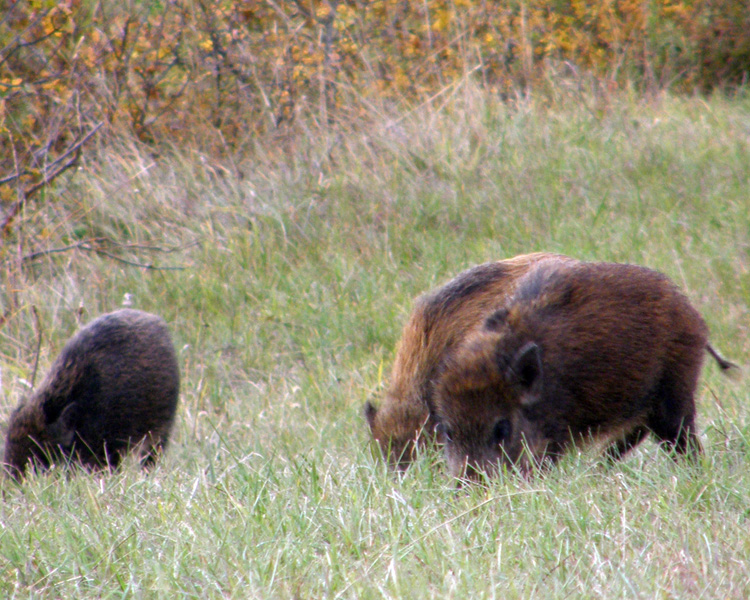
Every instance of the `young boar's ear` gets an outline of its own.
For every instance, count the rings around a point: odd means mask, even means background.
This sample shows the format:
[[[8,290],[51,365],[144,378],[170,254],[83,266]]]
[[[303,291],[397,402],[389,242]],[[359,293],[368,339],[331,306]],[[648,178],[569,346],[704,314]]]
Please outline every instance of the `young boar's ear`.
[[[510,367],[512,373],[518,384],[524,389],[530,391],[539,380],[542,374],[542,365],[541,361],[540,350],[537,344],[533,342],[528,342],[518,350],[512,360]]]
[[[70,399],[66,397],[55,396],[46,397],[42,404],[42,407],[45,423],[49,425],[59,420],[62,413],[70,403]]]
[[[63,447],[69,447],[73,444],[75,433],[75,427],[77,403],[69,403],[62,411],[57,419],[47,424],[48,432],[54,444]]]
[[[79,416],[79,406],[92,406],[101,394],[101,383],[99,374],[93,365],[89,364],[81,370],[76,370],[79,376],[74,379],[74,383],[67,393],[52,396],[46,399],[43,404],[43,409],[48,431],[54,442],[64,447],[70,446],[73,442]]]
[[[374,430],[375,418],[377,414],[377,409],[371,402],[367,401],[364,408],[364,414],[366,418],[371,430]]]

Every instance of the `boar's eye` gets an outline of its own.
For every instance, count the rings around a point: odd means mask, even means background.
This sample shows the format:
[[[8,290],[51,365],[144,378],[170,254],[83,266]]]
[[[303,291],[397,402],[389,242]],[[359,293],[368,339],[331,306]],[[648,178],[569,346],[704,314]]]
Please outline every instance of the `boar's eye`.
[[[442,443],[450,442],[452,439],[452,433],[450,429],[443,422],[439,422],[436,426],[435,430],[439,442]]]
[[[496,445],[501,444],[507,440],[510,436],[512,428],[511,423],[508,419],[499,419],[496,423],[493,429],[491,439],[490,441],[491,445]]]

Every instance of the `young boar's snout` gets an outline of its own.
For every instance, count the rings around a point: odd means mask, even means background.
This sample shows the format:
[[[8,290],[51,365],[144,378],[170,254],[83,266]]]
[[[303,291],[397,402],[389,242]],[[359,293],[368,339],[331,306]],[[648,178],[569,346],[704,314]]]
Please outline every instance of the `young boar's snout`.
[[[513,458],[516,447],[513,422],[509,418],[502,416],[495,419],[491,427],[476,426],[468,430],[454,431],[445,426],[438,426],[437,431],[446,451],[450,474],[459,481],[459,486],[462,481],[480,481],[492,476],[506,467],[512,467],[517,461]]]
[[[457,462],[456,467],[450,471],[456,482],[456,487],[461,488],[466,483],[475,483],[483,481],[491,477],[492,473],[497,471],[498,466],[488,471],[487,467],[492,465],[481,465],[475,461],[470,461],[469,457],[465,456],[462,461]]]

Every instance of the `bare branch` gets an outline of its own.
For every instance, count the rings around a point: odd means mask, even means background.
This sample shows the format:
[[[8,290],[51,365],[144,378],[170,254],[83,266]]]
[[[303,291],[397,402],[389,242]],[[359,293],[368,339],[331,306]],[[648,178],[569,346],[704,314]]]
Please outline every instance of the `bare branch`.
[[[148,246],[136,244],[120,244],[104,238],[92,238],[65,247],[49,249],[35,252],[22,257],[23,262],[31,261],[43,256],[54,254],[62,253],[74,250],[81,250],[98,254],[130,266],[151,270],[167,271],[174,270],[183,270],[187,267],[174,266],[176,267],[160,267],[145,263],[141,263],[125,259],[116,255],[102,247],[104,243],[118,248],[155,251],[165,253],[171,253],[191,247],[199,244],[199,241],[195,241],[185,245],[172,248],[163,248],[156,246]]]
[[[84,144],[103,126],[101,121],[92,129],[46,167],[42,175],[41,180],[24,190],[19,191],[19,198],[7,214],[0,228],[3,232],[7,232],[10,226],[29,198],[39,190],[50,183],[64,172],[77,164],[80,157],[80,152]],[[1,183],[8,183],[19,179],[23,174],[18,169],[16,174],[3,179]]]
[[[33,30],[43,19],[49,13],[49,9],[39,12],[33,20],[29,22],[23,32],[18,33],[14,38],[13,43],[9,43],[6,47],[0,49],[0,65],[4,64],[11,57],[19,50],[26,47],[32,47],[53,36],[59,29],[55,28],[44,35],[36,39],[27,41],[22,41],[22,36]],[[17,5],[15,3],[5,14],[2,23],[9,19],[13,15]]]
[[[151,264],[145,264],[127,260],[100,249],[90,249],[98,254],[102,255],[127,265],[145,269],[147,270],[166,271],[176,271],[185,270],[187,267],[158,267]]]
[[[0,179],[0,185],[3,185],[11,182],[29,173],[29,170],[25,170],[18,173],[8,176],[4,178]]]
[[[87,247],[91,244],[92,240],[87,240],[63,247],[50,249],[39,251],[23,256],[21,260],[24,262],[31,261],[42,256],[61,253],[76,249],[88,249]]]
[[[152,246],[140,244],[123,244],[104,238],[99,238],[103,241],[105,241],[115,247],[127,249],[142,250],[153,251],[168,254],[184,250],[193,247],[199,246],[200,242],[197,240],[192,241],[192,242],[171,248],[164,248],[157,246]]]

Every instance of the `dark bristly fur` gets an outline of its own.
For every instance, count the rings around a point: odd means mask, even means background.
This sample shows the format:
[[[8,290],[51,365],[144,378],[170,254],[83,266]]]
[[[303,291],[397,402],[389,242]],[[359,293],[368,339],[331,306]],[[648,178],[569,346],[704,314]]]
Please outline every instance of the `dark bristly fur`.
[[[398,346],[387,392],[381,406],[377,408],[368,402],[365,407],[365,414],[374,439],[378,442],[384,455],[393,467],[404,469],[412,462],[416,447],[433,439],[434,422],[430,418],[427,402],[432,392],[436,371],[444,356],[472,330],[480,326],[488,314],[503,303],[507,294],[513,291],[516,279],[526,274],[530,267],[540,261],[572,261],[556,254],[532,253],[501,261],[479,265],[463,272],[441,287],[419,298],[405,326]]]
[[[443,359],[430,402],[432,415],[443,438],[448,467],[454,476],[472,478],[497,471],[503,464],[514,465],[526,473],[536,465],[555,461],[571,443],[584,443],[596,437],[610,442],[606,455],[613,460],[619,459],[650,433],[665,447],[679,454],[697,455],[702,449],[695,432],[695,392],[705,352],[710,352],[724,372],[735,367],[708,345],[708,329],[698,311],[666,276],[646,268],[620,263],[540,262],[518,281],[514,294]]]
[[[4,461],[7,472],[20,479],[30,463],[45,469],[53,460],[76,461],[89,468],[116,467],[124,454],[132,449],[140,452],[145,465],[153,462],[166,445],[174,419],[179,393],[179,371],[167,324],[159,317],[140,311],[124,309],[99,317],[80,330],[68,342],[35,393],[12,412],[6,439]]]

